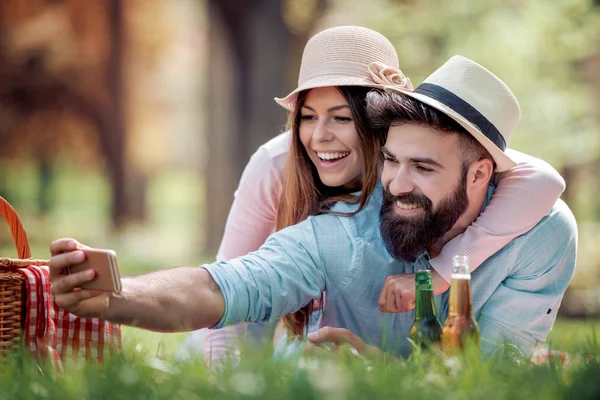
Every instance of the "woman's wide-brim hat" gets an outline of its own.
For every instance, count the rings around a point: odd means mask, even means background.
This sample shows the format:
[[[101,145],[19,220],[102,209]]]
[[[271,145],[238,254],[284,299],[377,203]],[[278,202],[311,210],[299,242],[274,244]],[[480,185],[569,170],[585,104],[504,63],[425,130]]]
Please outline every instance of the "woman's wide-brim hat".
[[[400,92],[432,107],[448,115],[462,126],[485,147],[495,160],[497,172],[505,171],[517,165],[505,152],[508,143],[514,133],[520,117],[520,108],[516,98],[506,84],[492,73],[480,65],[462,56],[453,56],[414,90],[396,87],[392,85],[385,88],[387,92]]]
[[[276,102],[288,110],[293,110],[299,92],[320,87],[341,86],[360,86],[378,88],[390,86],[411,90],[413,87],[409,79],[405,77],[399,68],[398,56],[394,47],[389,40],[379,33],[367,28],[356,26],[341,26],[325,30],[313,36],[306,44],[302,58],[298,82],[298,87],[284,98],[275,98]]]

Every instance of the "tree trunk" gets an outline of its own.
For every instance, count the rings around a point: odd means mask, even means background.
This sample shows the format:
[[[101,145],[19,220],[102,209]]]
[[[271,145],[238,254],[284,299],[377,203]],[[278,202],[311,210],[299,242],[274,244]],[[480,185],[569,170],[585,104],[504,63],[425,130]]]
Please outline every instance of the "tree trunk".
[[[108,63],[108,87],[110,103],[107,107],[109,118],[109,129],[103,133],[107,135],[107,156],[109,161],[110,175],[112,186],[112,220],[115,227],[119,226],[125,221],[128,209],[125,184],[124,157],[125,135],[123,105],[123,89],[124,85],[123,78],[122,52],[123,38],[123,8],[120,0],[110,0],[109,4],[110,53]]]
[[[285,86],[285,61],[288,53],[291,36],[281,19],[280,1],[260,0],[240,11],[239,7],[234,11],[238,14],[223,14],[232,10],[214,1],[209,4],[210,35],[209,98],[208,147],[208,161],[205,173],[206,181],[206,231],[205,254],[214,254],[221,240],[226,220],[240,176],[250,156],[262,144],[279,133],[287,114],[273,102],[273,97],[283,95]]]
[[[250,49],[246,63],[247,91],[245,103],[246,113],[243,129],[239,131],[239,136],[245,139],[244,154],[242,167],[258,147],[281,132],[287,117],[286,111],[274,102],[274,97],[284,97],[289,90],[287,83],[287,61],[290,51],[293,37],[283,22],[281,15],[281,1],[263,0],[255,4],[249,15],[246,36],[245,48]],[[304,38],[302,46],[306,43]]]
[[[571,166],[564,166],[561,171],[561,174],[564,179],[566,183],[566,187],[565,190],[561,196],[561,198],[565,203],[569,204],[573,198],[572,194],[576,192],[576,188],[572,187],[575,185],[576,187],[576,168]]]
[[[208,111],[207,132],[208,157],[204,174],[206,182],[205,192],[206,200],[206,223],[205,250],[207,254],[214,254],[219,244],[233,192],[242,167],[240,161],[244,152],[238,136],[243,114],[239,108],[243,103],[243,89],[239,61],[236,57],[232,36],[226,29],[226,25],[222,21],[222,15],[212,1],[208,7],[210,25],[209,30],[209,36],[211,40],[209,45],[208,86],[208,97],[206,101]]]

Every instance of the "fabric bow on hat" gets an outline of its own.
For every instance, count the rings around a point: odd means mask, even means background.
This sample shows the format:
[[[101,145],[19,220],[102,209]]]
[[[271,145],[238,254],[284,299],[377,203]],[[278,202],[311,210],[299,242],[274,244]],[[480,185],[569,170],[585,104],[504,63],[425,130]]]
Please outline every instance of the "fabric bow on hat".
[[[371,77],[376,83],[387,86],[394,86],[404,90],[413,91],[414,87],[411,81],[398,69],[386,65],[380,62],[374,62],[369,65],[368,70]]]

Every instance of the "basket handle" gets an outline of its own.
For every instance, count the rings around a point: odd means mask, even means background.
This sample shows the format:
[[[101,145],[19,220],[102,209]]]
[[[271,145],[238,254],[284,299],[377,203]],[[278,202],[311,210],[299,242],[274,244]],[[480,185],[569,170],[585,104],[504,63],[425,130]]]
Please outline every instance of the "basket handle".
[[[0,196],[0,212],[8,224],[10,228],[17,249],[18,257],[21,259],[27,259],[31,258],[31,252],[28,238],[25,230],[15,210],[4,198]]]

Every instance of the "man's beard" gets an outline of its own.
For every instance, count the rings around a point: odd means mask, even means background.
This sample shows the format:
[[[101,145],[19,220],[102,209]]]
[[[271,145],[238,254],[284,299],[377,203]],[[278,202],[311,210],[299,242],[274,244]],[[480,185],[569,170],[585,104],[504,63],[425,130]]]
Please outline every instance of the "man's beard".
[[[425,196],[414,192],[396,197],[391,194],[388,189],[384,188],[383,202],[380,212],[380,228],[382,237],[388,251],[394,258],[414,262],[416,258],[429,249],[449,231],[468,207],[468,201],[466,189],[466,171],[463,171],[463,176],[453,194],[442,200],[439,204],[436,211],[432,213],[432,202]],[[396,199],[405,204],[415,204],[421,207],[423,211],[420,216],[410,217],[399,216],[394,210]]]

